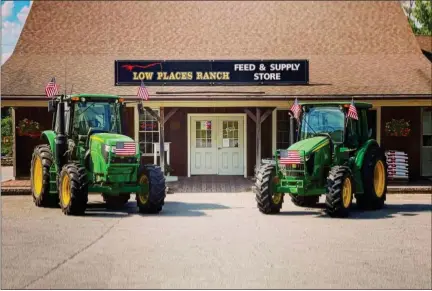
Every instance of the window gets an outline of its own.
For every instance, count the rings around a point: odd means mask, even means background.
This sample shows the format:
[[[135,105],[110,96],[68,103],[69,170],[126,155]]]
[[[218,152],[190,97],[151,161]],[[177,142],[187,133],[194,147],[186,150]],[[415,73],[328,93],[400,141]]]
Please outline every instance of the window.
[[[343,142],[344,127],[345,117],[344,113],[337,107],[313,107],[303,114],[302,117],[300,139],[304,139],[309,138],[314,136],[318,133],[329,133],[334,143],[339,143]],[[352,126],[352,130],[357,133],[356,123],[350,119],[348,127]]]
[[[105,132],[116,133],[120,133],[120,121],[118,118],[119,114],[118,113],[119,108],[115,103],[101,102],[87,102],[83,103],[75,103],[73,126],[74,128],[73,132],[82,135],[87,135],[90,128],[100,131]]]
[[[208,121],[202,120],[204,121],[196,121],[196,138],[195,143],[196,143],[195,147],[198,148],[211,148],[212,146],[212,121]]]
[[[146,111],[144,111],[139,113],[139,138],[140,150],[143,155],[154,155],[153,147],[153,143],[159,142],[159,124],[156,118]],[[159,109],[152,109],[155,113],[159,114]]]
[[[239,127],[239,122],[237,121],[225,121],[224,119],[223,124],[223,147],[238,148],[239,146],[239,139],[238,135]],[[227,142],[226,144],[224,143]]]
[[[277,118],[276,123],[276,148],[279,149],[286,149],[289,147],[290,125],[290,117],[288,113],[288,110],[277,110],[276,113],[277,113],[276,118]]]

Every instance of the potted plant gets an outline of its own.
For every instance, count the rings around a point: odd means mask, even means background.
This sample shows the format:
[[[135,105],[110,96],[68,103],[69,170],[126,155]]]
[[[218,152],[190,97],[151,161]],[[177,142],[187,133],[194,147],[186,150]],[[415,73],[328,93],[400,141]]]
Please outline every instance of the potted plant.
[[[385,131],[388,136],[405,137],[409,136],[411,130],[410,127],[410,122],[403,119],[395,120],[397,119],[393,119],[390,121],[386,122],[385,129]]]
[[[38,122],[37,122],[26,118],[18,122],[17,131],[18,135],[23,136],[28,136],[34,138],[36,138],[40,136],[41,128]]]
[[[174,171],[170,165],[166,164],[164,170],[165,174],[164,172],[165,176],[170,176]]]

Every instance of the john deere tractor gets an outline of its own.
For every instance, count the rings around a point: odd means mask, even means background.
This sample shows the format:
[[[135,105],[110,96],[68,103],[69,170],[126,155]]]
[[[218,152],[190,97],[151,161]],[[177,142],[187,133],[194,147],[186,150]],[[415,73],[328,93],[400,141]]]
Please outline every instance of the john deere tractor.
[[[348,217],[355,196],[357,206],[363,209],[381,209],[386,201],[387,183],[387,165],[384,150],[375,140],[370,138],[372,132],[368,130],[367,111],[373,106],[366,103],[355,103],[358,120],[351,118],[347,115],[351,103],[337,102],[325,103],[302,103],[296,131],[293,125],[290,130],[291,145],[286,149],[275,150],[274,158],[262,164],[256,173],[256,184],[254,189],[258,208],[264,214],[280,213],[285,194],[289,195],[293,203],[298,206],[311,207],[318,203],[320,195],[325,195],[325,205],[327,214],[332,217]],[[293,112],[289,111],[292,126],[295,120]]]
[[[112,95],[82,94],[78,95],[61,95],[48,102],[48,112],[55,112],[52,124],[53,129],[45,131],[40,136],[46,143],[35,147],[31,163],[31,187],[34,203],[40,207],[60,204],[63,213],[67,215],[80,215],[85,212],[87,205],[89,192],[101,193],[108,206],[117,208],[124,205],[130,198],[130,193],[136,193],[136,201],[140,212],[149,213],[159,213],[164,205],[165,193],[165,179],[160,167],[149,164],[141,164],[140,159],[141,155],[137,143],[129,137],[123,134],[122,123],[125,107],[124,100],[118,96]]]

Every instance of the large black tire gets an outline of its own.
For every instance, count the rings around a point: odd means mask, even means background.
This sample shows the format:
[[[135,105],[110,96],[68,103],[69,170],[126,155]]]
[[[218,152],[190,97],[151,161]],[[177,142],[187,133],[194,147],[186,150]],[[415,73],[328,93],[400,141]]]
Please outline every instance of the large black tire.
[[[273,193],[273,189],[272,184],[273,179],[276,175],[275,167],[273,165],[269,165],[265,164],[267,165],[262,165],[256,173],[256,177],[255,186],[253,190],[255,194],[255,197],[259,211],[265,214],[275,214],[280,212],[284,199],[284,193]]]
[[[106,207],[109,209],[119,209],[123,207],[129,201],[130,197],[130,193],[121,193],[118,195],[113,196],[109,195],[103,195],[103,198],[106,203]]]
[[[316,206],[319,201],[319,196],[302,196],[294,195],[290,194],[291,200],[292,201],[294,205],[301,207],[312,207]]]
[[[165,178],[160,167],[152,164],[145,165],[141,165],[138,171],[138,183],[149,183],[149,193],[141,193],[137,192],[136,197],[137,205],[140,213],[148,213],[155,214],[159,213],[162,209],[166,195],[166,187]]]
[[[326,207],[326,211],[330,217],[348,217],[352,203],[353,198],[355,191],[355,182],[351,172],[350,168],[345,166],[334,166],[331,170],[327,179],[327,185],[326,202],[325,200]],[[348,189],[346,193],[344,193],[344,189]],[[343,194],[347,194],[346,196]]]
[[[356,202],[358,207],[362,209],[375,210],[383,208],[386,200],[388,180],[387,165],[385,154],[383,149],[375,145],[369,148],[366,153],[361,171],[364,191],[364,193],[356,196]]]
[[[31,191],[33,199],[36,206],[41,207],[50,207],[58,205],[59,201],[57,195],[50,195],[49,191],[50,189],[50,168],[53,163],[53,156],[50,148],[48,144],[43,144],[35,147],[32,157],[30,174],[31,186]]]
[[[83,215],[86,209],[88,200],[88,183],[86,169],[74,163],[70,163],[63,166],[59,179],[59,188],[58,186],[60,205],[62,210],[65,215]]]

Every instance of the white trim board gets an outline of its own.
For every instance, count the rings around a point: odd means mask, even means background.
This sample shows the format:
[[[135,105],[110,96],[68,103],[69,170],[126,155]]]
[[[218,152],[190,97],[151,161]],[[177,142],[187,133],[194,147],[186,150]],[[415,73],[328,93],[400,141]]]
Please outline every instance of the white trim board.
[[[206,117],[210,116],[219,117],[243,117],[244,145],[243,157],[244,161],[244,177],[247,178],[247,151],[248,147],[247,142],[247,115],[244,113],[235,113],[231,114],[225,113],[224,114],[218,113],[188,113],[187,116],[187,176],[191,178],[191,117]]]

